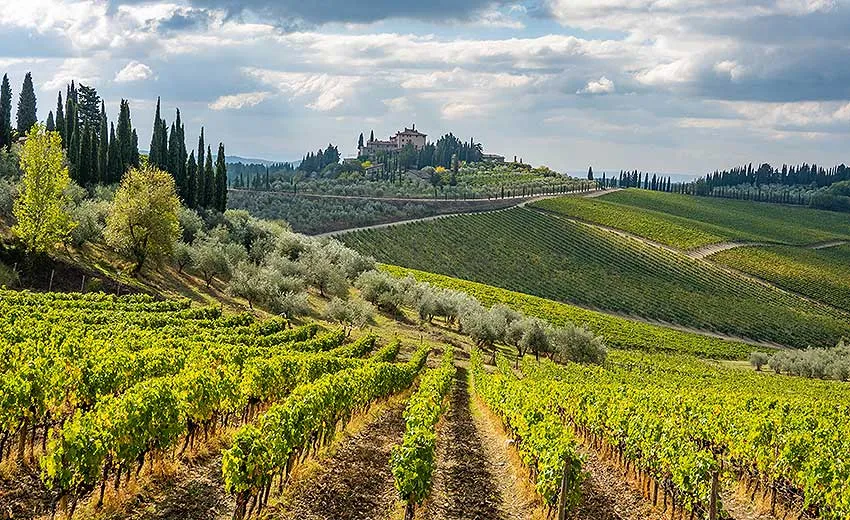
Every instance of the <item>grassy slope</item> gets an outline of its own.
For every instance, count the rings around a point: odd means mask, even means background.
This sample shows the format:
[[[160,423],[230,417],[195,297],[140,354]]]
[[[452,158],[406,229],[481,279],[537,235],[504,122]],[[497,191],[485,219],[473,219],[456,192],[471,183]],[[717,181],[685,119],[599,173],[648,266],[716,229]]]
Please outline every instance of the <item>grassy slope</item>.
[[[794,245],[804,245],[833,240],[850,239],[850,221],[838,213],[793,206],[725,199],[696,197],[643,190],[628,189],[593,199],[560,198],[534,203],[535,207],[618,228],[677,248],[690,249],[712,243],[727,241],[746,241],[769,242]]]
[[[711,256],[711,260],[734,268],[770,281],[777,285],[846,310],[850,311],[850,246],[849,244],[825,249],[815,250],[784,246],[741,248],[724,251]]]
[[[842,336],[850,336],[850,314],[766,286],[713,265],[603,231],[520,208],[491,214],[455,217],[345,235],[340,239],[356,249],[375,256],[379,261],[471,280],[546,298],[614,312],[625,313],[715,332],[798,347],[834,345]]]
[[[622,318],[534,296],[474,282],[437,274],[394,266],[385,265],[381,268],[398,276],[412,276],[418,280],[428,282],[434,286],[466,292],[488,305],[502,303],[530,316],[535,316],[555,324],[573,323],[587,328],[597,334],[602,335],[609,346],[617,348],[653,352],[681,353],[716,359],[746,359],[750,352],[764,349],[740,342],[729,341],[707,336],[684,332],[665,327]]]

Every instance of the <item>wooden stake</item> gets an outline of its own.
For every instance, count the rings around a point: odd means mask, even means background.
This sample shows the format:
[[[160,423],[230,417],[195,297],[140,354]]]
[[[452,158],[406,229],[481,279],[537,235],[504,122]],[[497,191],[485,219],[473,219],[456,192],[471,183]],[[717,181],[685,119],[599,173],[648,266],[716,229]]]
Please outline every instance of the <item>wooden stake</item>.
[[[717,520],[718,512],[718,499],[719,477],[718,472],[712,472],[711,491],[709,509],[709,520]]]
[[[50,278],[48,292],[51,292],[52,290],[52,285],[54,277],[55,271],[56,270],[52,269]]]

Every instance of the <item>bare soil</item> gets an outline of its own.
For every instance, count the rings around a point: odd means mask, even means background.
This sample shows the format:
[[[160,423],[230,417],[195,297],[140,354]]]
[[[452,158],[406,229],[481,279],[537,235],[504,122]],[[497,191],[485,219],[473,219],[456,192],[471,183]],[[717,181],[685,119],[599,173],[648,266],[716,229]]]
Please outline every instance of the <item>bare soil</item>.
[[[357,433],[342,440],[333,455],[321,463],[321,467],[311,478],[299,483],[285,503],[271,507],[267,516],[274,518],[298,520],[332,520],[379,519],[388,518],[396,500],[396,493],[389,465],[390,451],[392,446],[401,442],[404,430],[403,412],[405,400],[397,400],[382,411],[373,422]]]
[[[587,458],[582,468],[589,474],[582,486],[582,500],[569,518],[577,520],[659,520],[666,517],[629,484],[621,471],[608,462],[600,459],[594,450],[586,449],[580,449],[581,453]]]
[[[136,493],[125,503],[111,511],[103,513],[97,516],[104,520],[215,520],[230,518],[235,505],[232,497],[225,492],[221,466],[221,449],[214,449],[211,454],[195,460],[183,462],[175,473],[161,476],[154,476]]]
[[[430,520],[461,520],[486,519],[523,520],[531,518],[536,508],[534,497],[523,488],[523,475],[517,473],[511,462],[507,438],[479,412],[473,414],[467,382],[468,374],[466,368],[459,368],[451,396],[450,407],[437,429],[437,465],[434,476],[432,493],[426,504],[423,518]]]

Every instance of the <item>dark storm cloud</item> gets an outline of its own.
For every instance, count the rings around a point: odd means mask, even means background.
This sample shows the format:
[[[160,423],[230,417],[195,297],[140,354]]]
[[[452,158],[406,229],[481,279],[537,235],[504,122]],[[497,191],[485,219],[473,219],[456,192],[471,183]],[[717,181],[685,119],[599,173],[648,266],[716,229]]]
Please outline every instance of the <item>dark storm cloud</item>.
[[[324,0],[318,1],[300,0],[190,0],[191,6],[201,9],[223,9],[231,16],[254,15],[283,26],[290,27],[302,22],[306,24],[319,25],[336,22],[349,23],[369,23],[394,18],[402,18],[433,21],[441,20],[446,22],[467,20],[475,14],[486,8],[519,3],[517,1],[499,0],[372,0],[366,1],[344,0]],[[147,0],[112,0],[112,5],[145,3]]]

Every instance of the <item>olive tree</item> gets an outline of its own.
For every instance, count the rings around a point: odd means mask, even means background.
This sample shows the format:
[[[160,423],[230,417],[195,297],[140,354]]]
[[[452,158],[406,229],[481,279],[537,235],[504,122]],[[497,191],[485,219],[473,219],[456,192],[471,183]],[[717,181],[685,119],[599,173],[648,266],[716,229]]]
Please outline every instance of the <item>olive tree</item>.
[[[180,205],[172,175],[148,164],[141,168],[130,169],[123,177],[115,195],[106,223],[106,240],[110,246],[135,261],[133,272],[138,274],[147,259],[157,260],[170,255],[180,234],[178,212]]]
[[[607,357],[607,351],[602,337],[595,335],[586,329],[569,324],[568,326],[551,329],[548,334],[552,350],[561,360],[567,360],[579,363],[603,364]]]
[[[749,359],[750,364],[757,371],[761,371],[764,366],[769,362],[769,357],[766,353],[754,351],[750,354]]]
[[[329,320],[337,322],[344,327],[346,331],[346,336],[350,334],[352,328],[361,328],[372,322],[374,315],[374,307],[368,302],[359,298],[353,298],[346,300],[335,297],[328,304],[325,310],[325,315]]]

